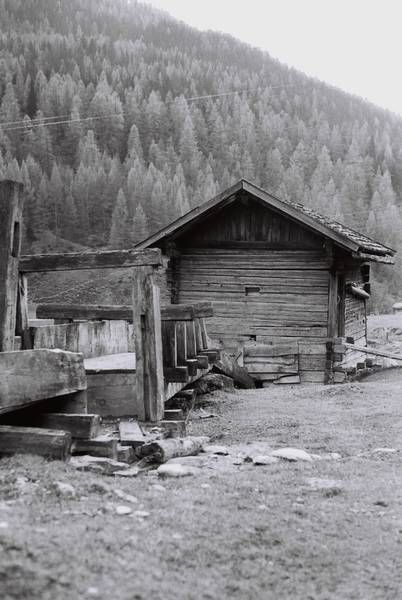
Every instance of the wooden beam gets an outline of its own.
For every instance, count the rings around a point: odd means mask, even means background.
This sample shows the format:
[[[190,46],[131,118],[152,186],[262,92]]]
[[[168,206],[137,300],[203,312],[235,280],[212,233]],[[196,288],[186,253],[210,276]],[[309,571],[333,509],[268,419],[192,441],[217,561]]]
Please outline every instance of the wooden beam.
[[[160,311],[160,292],[154,281],[152,269],[148,267],[138,267],[134,272],[133,297],[133,316],[135,336],[136,368],[136,383],[135,392],[137,405],[140,409],[139,420],[155,422],[163,418],[165,396],[164,391],[161,322]]]
[[[0,425],[0,454],[35,454],[44,456],[55,459],[65,460],[70,456],[71,440],[71,433],[63,431],[26,427],[19,427],[4,425]]]
[[[361,259],[367,261],[393,265],[395,263],[395,259],[393,256],[389,255],[380,255],[370,254],[362,252],[356,252],[352,254],[353,259],[354,258]]]
[[[158,249],[148,249],[143,251],[133,250],[124,250],[93,252],[68,253],[56,254],[42,254],[21,256],[19,265],[20,271],[25,273],[55,271],[95,269],[136,267],[147,266],[156,267],[163,266],[162,252]]]
[[[402,361],[402,355],[400,355],[373,349],[372,348],[357,346],[354,344],[349,343],[345,343],[345,348],[356,350],[354,351],[376,356],[388,358]]]
[[[185,366],[178,367],[170,367],[164,368],[164,377],[166,382],[171,383],[185,383],[189,380],[188,368]],[[201,357],[206,359],[207,366],[208,362],[207,357]]]
[[[0,188],[0,352],[13,351],[16,323],[16,313],[18,286],[18,270],[21,241],[22,219],[23,206],[22,185],[12,181],[0,181]]]
[[[68,320],[75,319],[98,320],[124,320],[132,322],[133,318],[132,307],[127,305],[100,305],[66,304],[38,304],[36,308],[36,314],[39,319],[64,319]],[[212,302],[201,302],[200,303],[171,305],[161,307],[161,317],[162,321],[190,321],[197,317],[206,317],[213,316]]]
[[[22,345],[22,349],[33,349],[33,343],[30,331],[30,326],[28,314],[28,288],[27,277],[23,274],[19,274],[19,279],[17,297],[16,329],[17,335],[21,336]]]
[[[0,353],[0,414],[30,405],[35,402],[66,395],[86,389],[86,378],[82,355],[58,350],[51,350],[40,349]]]
[[[50,429],[54,429],[67,431],[71,433],[72,438],[86,439],[87,440],[94,438],[99,435],[101,419],[99,415],[91,414],[76,414],[54,413],[44,413],[34,417],[35,426]]]
[[[72,454],[87,454],[99,457],[105,457],[117,460],[117,447],[119,442],[117,437],[112,437],[104,435],[99,436],[91,439],[79,439],[73,440],[72,448],[71,450]]]

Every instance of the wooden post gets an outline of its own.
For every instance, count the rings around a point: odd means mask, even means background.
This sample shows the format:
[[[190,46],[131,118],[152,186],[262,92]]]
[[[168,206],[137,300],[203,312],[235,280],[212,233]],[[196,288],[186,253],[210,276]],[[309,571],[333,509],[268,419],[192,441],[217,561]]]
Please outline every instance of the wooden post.
[[[14,350],[14,343],[16,323],[16,314],[20,249],[21,245],[22,215],[23,207],[22,184],[11,181],[1,181],[0,186],[0,352]]]
[[[133,317],[135,337],[136,367],[136,403],[140,408],[138,416],[140,420],[156,422],[163,419],[164,409],[164,388],[161,327],[160,302],[159,288],[155,285],[153,268],[147,267],[139,267],[134,269],[133,296]]]
[[[29,326],[28,311],[27,279],[27,278],[24,274],[20,273],[19,276],[17,296],[16,330],[16,334],[21,337],[22,343],[22,349],[32,349],[33,347]]]

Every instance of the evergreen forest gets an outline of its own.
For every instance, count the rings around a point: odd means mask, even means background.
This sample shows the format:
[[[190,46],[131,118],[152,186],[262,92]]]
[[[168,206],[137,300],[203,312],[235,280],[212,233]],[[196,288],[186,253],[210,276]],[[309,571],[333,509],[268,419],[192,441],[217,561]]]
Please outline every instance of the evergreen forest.
[[[280,197],[302,203],[402,252],[402,118],[284,65],[265,53],[224,34],[198,31],[147,5],[133,0],[0,0],[0,177],[18,180],[24,184],[25,206],[24,251],[130,247],[164,225],[244,177]],[[394,267],[375,267],[371,311],[388,311],[394,301],[402,298],[402,259],[400,255]]]

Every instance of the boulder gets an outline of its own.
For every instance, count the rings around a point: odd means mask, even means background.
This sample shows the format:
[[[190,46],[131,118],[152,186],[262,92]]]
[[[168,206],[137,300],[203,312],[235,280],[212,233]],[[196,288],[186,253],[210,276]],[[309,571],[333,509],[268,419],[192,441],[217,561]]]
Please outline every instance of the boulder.
[[[279,458],[273,457],[275,456],[265,455],[256,455],[258,456],[254,456],[252,460],[254,465],[270,465],[279,462]]]

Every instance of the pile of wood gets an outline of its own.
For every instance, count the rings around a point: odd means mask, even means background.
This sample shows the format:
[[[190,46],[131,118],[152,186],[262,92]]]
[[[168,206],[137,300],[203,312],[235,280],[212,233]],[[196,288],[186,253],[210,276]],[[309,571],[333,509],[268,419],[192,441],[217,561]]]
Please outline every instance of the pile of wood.
[[[256,380],[262,382],[263,388],[271,383],[280,384],[290,384],[300,383],[299,368],[298,345],[297,344],[277,345],[259,345],[245,346],[244,351],[244,365],[252,377]]]
[[[165,409],[164,419],[157,424],[140,424],[134,419],[123,419],[105,424],[98,414],[42,412],[41,405],[22,410],[9,412],[1,416],[0,427],[0,456],[14,454],[34,454],[53,459],[66,461],[73,455],[87,455],[106,458],[130,464],[138,459],[138,451],[140,447],[159,438],[186,436],[186,420],[188,412],[194,404],[194,391],[188,390],[177,397],[176,401],[181,404],[181,408]]]

